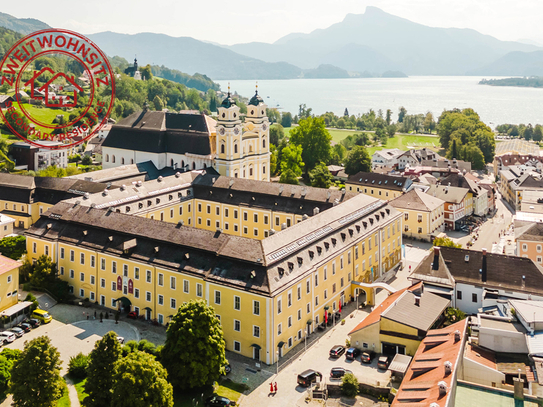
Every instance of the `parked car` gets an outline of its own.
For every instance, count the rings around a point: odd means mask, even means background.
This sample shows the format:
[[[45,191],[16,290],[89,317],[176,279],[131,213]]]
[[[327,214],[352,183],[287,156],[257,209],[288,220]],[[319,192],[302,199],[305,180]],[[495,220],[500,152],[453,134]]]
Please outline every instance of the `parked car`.
[[[360,349],[352,347],[348,349],[347,350],[345,354],[347,360],[354,360],[361,353]]]
[[[329,353],[330,357],[337,358],[339,358],[344,352],[345,354],[345,347],[340,345],[336,345],[331,349]]]
[[[206,399],[205,404],[206,407],[218,407],[229,406],[233,405],[231,401],[228,398],[214,395]]]
[[[132,311],[128,313],[127,318],[132,319],[138,319],[138,313],[136,311]]]
[[[330,374],[330,378],[340,378],[344,376],[344,375],[348,373],[352,373],[351,371],[346,369],[342,367],[335,367],[331,369]]]
[[[37,309],[32,313],[32,317],[39,320],[43,323],[48,323],[52,321],[52,317],[47,311],[39,309]]]
[[[390,362],[391,358],[392,357],[384,355],[379,357],[377,365],[378,369],[380,369],[387,370]]]
[[[230,373],[232,369],[230,364],[228,362],[224,367],[224,372],[225,372],[224,374],[226,375]]]
[[[317,381],[317,376],[321,381],[322,379],[322,374],[312,369],[308,369],[297,376],[297,381],[298,385],[305,387],[308,387],[313,383]]]
[[[0,341],[3,341],[4,344],[13,342],[16,338],[16,335],[12,332],[7,331],[4,331],[0,332]]]
[[[9,329],[6,331],[14,333],[18,338],[23,336],[24,332],[25,334],[24,330],[18,327],[13,327]]]
[[[26,322],[31,325],[33,329],[34,329],[40,326],[41,325],[41,321],[37,319],[33,318],[30,319]]]
[[[364,363],[371,363],[375,356],[375,352],[371,350],[369,350],[364,352],[363,352],[361,356],[361,362]]]
[[[26,322],[21,323],[19,326],[19,327],[25,331],[26,334],[32,330],[32,326],[28,323]]]

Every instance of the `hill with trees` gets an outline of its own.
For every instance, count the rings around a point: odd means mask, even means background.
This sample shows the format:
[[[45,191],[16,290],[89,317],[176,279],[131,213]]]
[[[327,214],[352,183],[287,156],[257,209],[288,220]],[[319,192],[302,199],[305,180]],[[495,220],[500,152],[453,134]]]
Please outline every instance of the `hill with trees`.
[[[45,23],[39,20],[30,18],[17,18],[8,14],[0,12],[0,26],[22,34],[27,34],[31,33],[35,31],[46,29],[51,27]]]

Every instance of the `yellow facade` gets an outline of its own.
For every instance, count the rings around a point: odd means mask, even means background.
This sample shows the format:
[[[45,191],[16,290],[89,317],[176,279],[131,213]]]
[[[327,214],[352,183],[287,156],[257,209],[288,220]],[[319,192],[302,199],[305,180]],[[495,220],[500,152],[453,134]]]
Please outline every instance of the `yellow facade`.
[[[403,192],[401,191],[390,189],[382,188],[375,186],[362,186],[346,181],[345,188],[349,191],[357,192],[365,194],[379,199],[386,200],[391,200],[401,196]]]
[[[0,255],[0,312],[18,303],[19,272],[20,263],[9,258]]]
[[[431,211],[415,210],[397,207],[395,208],[403,213],[403,234],[407,236],[430,241],[432,237],[441,232],[444,231],[444,225],[445,221],[444,214],[444,205],[441,206]]]
[[[417,329],[394,321],[389,320],[386,318],[381,318],[380,325],[380,332],[379,339],[381,343],[389,343],[405,347],[405,354],[413,356],[415,354],[423,338],[418,336],[419,334]],[[387,335],[386,332],[393,333],[397,335]]]

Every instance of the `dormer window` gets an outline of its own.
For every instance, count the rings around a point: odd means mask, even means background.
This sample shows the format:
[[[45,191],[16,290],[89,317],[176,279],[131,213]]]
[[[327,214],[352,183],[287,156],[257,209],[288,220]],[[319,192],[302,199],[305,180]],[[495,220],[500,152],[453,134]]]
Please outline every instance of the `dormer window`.
[[[353,236],[354,232],[354,230],[350,228],[348,230],[351,237]]]
[[[290,270],[292,271],[294,267],[294,264],[292,262],[288,262],[288,264],[289,270]]]
[[[284,269],[280,267],[278,267],[278,272],[281,277],[284,275]]]
[[[342,242],[343,240],[344,242],[346,238],[346,234],[345,233],[341,233]]]
[[[308,252],[311,260],[312,259],[314,258],[314,252],[310,250]]]
[[[360,225],[357,225],[355,226],[358,233],[360,233],[361,228]]]
[[[331,240],[333,245],[335,246],[337,242],[337,239],[333,238]]]
[[[329,248],[329,243],[328,242],[324,242],[324,245],[327,251]]]
[[[322,253],[322,248],[320,246],[316,246],[317,251],[319,255]]]
[[[301,257],[297,257],[298,264],[301,266],[303,263],[303,258]]]

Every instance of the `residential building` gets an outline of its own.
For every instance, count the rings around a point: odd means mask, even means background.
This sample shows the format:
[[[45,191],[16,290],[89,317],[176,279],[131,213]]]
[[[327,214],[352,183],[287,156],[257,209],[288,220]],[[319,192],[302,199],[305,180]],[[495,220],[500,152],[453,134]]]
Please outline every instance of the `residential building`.
[[[113,125],[102,145],[103,168],[107,169],[128,164],[136,164],[151,160],[159,170],[167,167],[182,171],[199,169],[214,168],[219,174],[233,177],[267,181],[270,176],[269,123],[266,114],[266,105],[257,92],[249,101],[247,114],[242,124],[240,109],[229,93],[218,108],[218,121],[202,114],[193,114],[160,112],[144,110],[133,114]]]
[[[543,266],[543,219],[532,221],[514,220],[514,229],[516,245],[516,254],[521,257],[526,257],[532,260],[533,262]]]
[[[41,170],[53,165],[62,168],[66,168],[68,165],[68,152],[63,148],[54,149],[55,146],[63,146],[64,144],[60,142],[41,140],[40,144],[49,147],[40,147],[24,142],[17,142],[10,145],[10,153],[14,159],[17,167],[26,166],[26,169],[36,171]]]
[[[419,164],[424,167],[431,167],[450,170],[455,170],[459,172],[471,172],[471,162],[464,161],[455,159],[450,160],[445,158],[437,157],[432,158],[434,159],[422,159]]]
[[[473,212],[473,202],[472,193],[466,188],[444,185],[431,185],[427,192],[430,195],[445,201],[444,208],[445,226],[446,230],[455,230],[464,223],[464,218],[472,214]]]
[[[41,215],[58,202],[75,197],[83,197],[86,193],[90,194],[103,191],[109,186],[104,183],[92,182],[83,180],[63,178],[43,177],[35,177],[4,173],[0,173],[0,214],[15,219],[14,227],[18,227],[26,229],[36,221]]]
[[[512,165],[518,165],[525,164],[533,160],[541,162],[543,161],[538,144],[520,139],[512,139],[496,143],[495,150],[495,155],[493,163],[494,170],[494,174],[499,174],[500,171],[503,170]]]
[[[495,307],[500,303],[506,302],[510,299],[526,299],[543,300],[543,274],[540,267],[533,263],[531,259],[513,256],[487,253],[486,248],[481,252],[472,250],[444,247],[434,247],[433,252],[428,254],[424,260],[418,265],[408,278],[413,282],[423,281],[427,290],[451,299],[452,306],[459,309],[468,314],[477,314],[481,308]]]
[[[0,239],[1,239],[9,235],[13,234],[13,230],[15,222],[15,219],[0,213]]]
[[[488,195],[488,190],[479,185],[467,171],[463,173],[454,173],[441,180],[441,185],[450,185],[462,188],[467,188],[471,194],[473,201],[473,214],[477,216],[483,216],[489,213],[489,209],[488,204],[489,200]]]
[[[349,177],[345,184],[345,188],[349,191],[357,192],[385,200],[390,200],[396,198],[401,195],[409,189],[412,183],[412,180],[406,177],[400,176],[393,176],[384,174],[363,172],[360,172]]]
[[[217,175],[213,172],[193,171],[133,184],[59,203],[40,218],[26,234],[28,255],[30,261],[48,253],[58,266],[60,278],[68,282],[76,297],[89,299],[109,308],[135,311],[164,325],[181,303],[193,299],[204,299],[214,308],[222,323],[227,349],[269,363],[276,362],[276,350],[281,357],[299,343],[323,321],[325,309],[336,310],[359,291],[365,291],[365,300],[372,305],[374,298],[374,288],[360,287],[358,283],[370,283],[401,262],[401,214],[385,202],[362,194],[272,183]]]
[[[516,166],[512,166],[503,169],[499,172],[500,180],[499,190],[503,198],[516,210],[522,210],[521,206],[525,195],[536,193],[543,197],[543,176],[537,172],[532,170],[525,170],[521,167]]]
[[[403,155],[404,151],[397,149],[382,149],[384,150],[379,150],[375,152],[372,156],[371,160],[372,164],[372,169],[379,167],[389,167],[396,168],[398,165],[398,161],[399,157]]]
[[[413,167],[419,165],[420,161],[416,154],[414,150],[408,150],[398,157],[398,163],[397,167],[399,170],[403,170],[407,167]]]
[[[18,303],[19,273],[19,268],[21,263],[4,256],[0,255],[0,317],[7,315],[3,312]]]
[[[454,407],[455,403],[457,379],[460,374],[462,366],[462,356],[466,340],[467,320],[465,319],[445,328],[429,330],[426,336],[422,341],[415,354],[391,406],[409,406]]]
[[[351,345],[362,350],[369,350],[390,355],[398,353],[411,355],[415,353],[420,343],[426,335],[427,331],[443,322],[443,313],[450,304],[450,300],[429,292],[425,292],[422,282],[391,294],[356,326],[349,334]]]
[[[404,236],[428,241],[432,242],[435,237],[444,231],[445,227],[445,214],[444,209],[445,201],[414,188],[408,192],[391,201],[390,205],[403,213],[404,218],[403,223],[404,228],[402,232]]]

